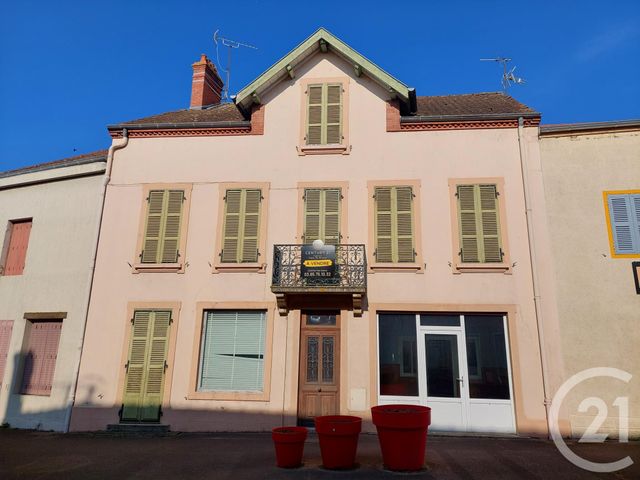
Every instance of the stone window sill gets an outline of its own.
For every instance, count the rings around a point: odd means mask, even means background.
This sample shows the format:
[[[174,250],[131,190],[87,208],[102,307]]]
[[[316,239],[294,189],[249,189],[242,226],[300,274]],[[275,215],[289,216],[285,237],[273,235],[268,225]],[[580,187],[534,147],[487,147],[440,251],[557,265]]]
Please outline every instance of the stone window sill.
[[[467,273],[496,273],[511,274],[511,269],[510,265],[503,263],[499,263],[494,264],[488,263],[461,263],[453,265],[453,269],[455,274]]]
[[[415,263],[405,263],[407,264],[399,263],[374,263],[369,265],[369,273],[382,272],[403,272],[418,273],[422,273],[423,269],[422,265]]]
[[[138,263],[133,265],[132,269],[134,273],[184,273],[184,264],[180,263],[153,264],[146,264]]]
[[[298,153],[300,156],[311,155],[338,154],[349,155],[351,148],[345,145],[330,144],[332,145],[301,145],[297,147]]]
[[[266,264],[260,263],[222,263],[214,265],[213,269],[213,273],[233,273],[238,272],[261,273],[266,273]]]

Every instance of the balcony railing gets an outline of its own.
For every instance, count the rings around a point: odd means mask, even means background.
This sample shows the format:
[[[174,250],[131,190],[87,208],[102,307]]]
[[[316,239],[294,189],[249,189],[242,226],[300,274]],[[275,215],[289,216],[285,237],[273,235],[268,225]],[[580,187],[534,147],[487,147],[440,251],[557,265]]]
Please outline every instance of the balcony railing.
[[[275,293],[322,293],[320,292],[359,294],[366,293],[367,281],[367,271],[365,245],[359,244],[348,245],[344,244],[336,245],[335,274],[328,278],[304,278],[301,271],[302,257],[302,244],[286,244],[284,245],[274,245],[274,257],[272,283],[271,290]]]

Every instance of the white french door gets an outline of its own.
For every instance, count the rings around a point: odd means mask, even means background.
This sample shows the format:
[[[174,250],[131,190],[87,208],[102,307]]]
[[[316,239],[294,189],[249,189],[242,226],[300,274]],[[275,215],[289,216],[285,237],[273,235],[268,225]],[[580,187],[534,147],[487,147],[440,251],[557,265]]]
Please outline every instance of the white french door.
[[[466,359],[462,332],[450,330],[438,330],[434,331],[421,328],[418,338],[421,362],[423,367],[420,377],[420,392],[426,392],[426,403],[432,410],[432,429],[451,431],[465,431],[468,420],[468,392],[466,380]]]
[[[380,404],[399,403],[412,403],[425,405],[431,408],[432,423],[430,429],[438,431],[454,431],[516,433],[506,316],[500,315],[472,314],[468,315],[436,314],[425,314],[416,315],[396,314],[379,314]]]

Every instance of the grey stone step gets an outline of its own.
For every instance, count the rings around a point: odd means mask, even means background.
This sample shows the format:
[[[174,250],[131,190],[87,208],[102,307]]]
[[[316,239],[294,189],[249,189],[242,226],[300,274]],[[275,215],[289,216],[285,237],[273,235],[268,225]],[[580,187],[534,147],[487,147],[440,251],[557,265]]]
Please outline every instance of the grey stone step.
[[[123,423],[111,424],[107,425],[107,432],[126,434],[164,435],[169,433],[170,429],[170,425],[158,424],[145,424]]]

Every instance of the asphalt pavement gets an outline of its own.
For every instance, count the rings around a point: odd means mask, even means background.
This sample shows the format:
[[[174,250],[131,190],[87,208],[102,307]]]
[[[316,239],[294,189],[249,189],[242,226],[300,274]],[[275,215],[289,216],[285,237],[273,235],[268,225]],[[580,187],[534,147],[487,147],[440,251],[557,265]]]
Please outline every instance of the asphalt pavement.
[[[303,466],[296,469],[282,469],[275,466],[274,448],[269,433],[228,433],[186,434],[172,433],[162,436],[127,435],[102,433],[82,434],[64,434],[4,429],[0,431],[0,479],[83,479],[200,479],[344,479],[413,478],[436,479],[564,479],[640,479],[640,442],[634,441],[624,444],[613,441],[602,444],[580,444],[569,440],[569,447],[582,457],[593,462],[610,462],[629,456],[636,463],[616,473],[593,473],[577,467],[563,457],[550,440],[509,437],[428,436],[425,469],[414,473],[394,473],[384,469],[376,434],[360,434],[356,468],[344,471],[330,471],[323,468],[317,436],[311,433],[305,445]]]

